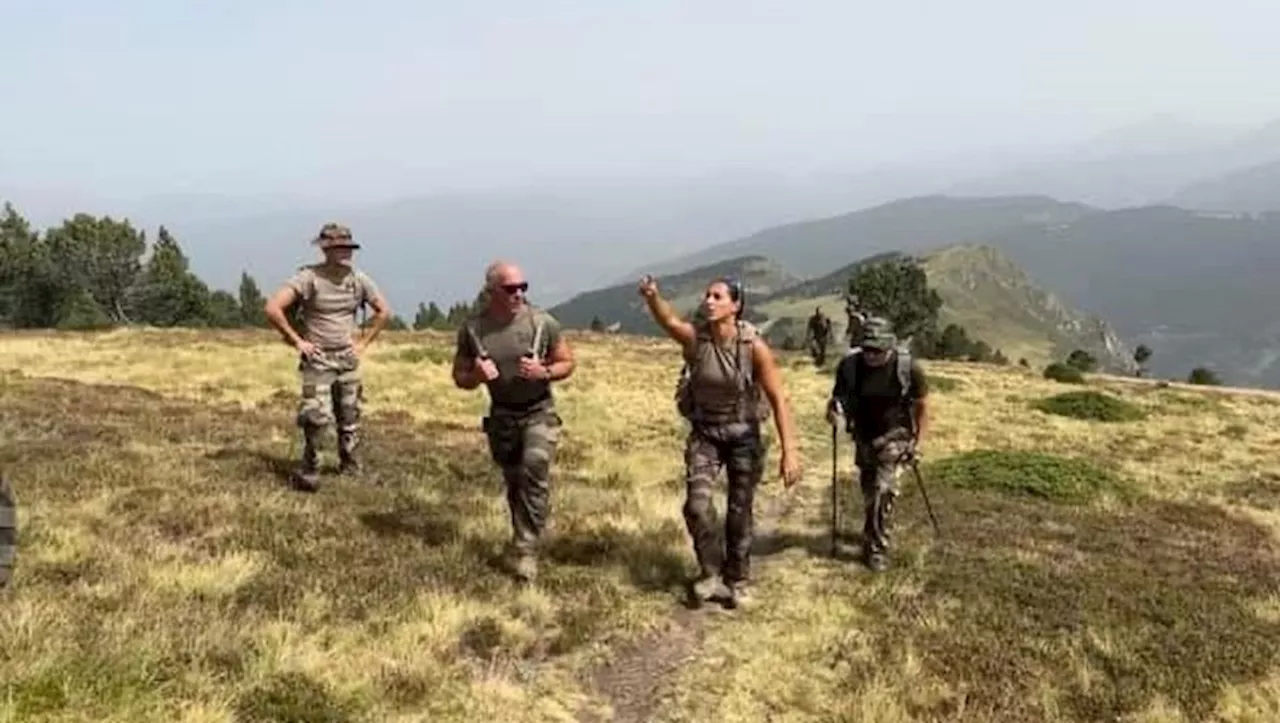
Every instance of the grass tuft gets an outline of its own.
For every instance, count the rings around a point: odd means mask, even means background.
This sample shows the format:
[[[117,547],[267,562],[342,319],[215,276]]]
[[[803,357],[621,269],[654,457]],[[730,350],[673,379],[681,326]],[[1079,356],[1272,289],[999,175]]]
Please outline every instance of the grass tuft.
[[[273,675],[263,682],[247,690],[237,699],[235,710],[239,719],[245,723],[348,723],[357,720],[357,708],[352,703],[339,700],[325,685],[309,676],[295,671]]]

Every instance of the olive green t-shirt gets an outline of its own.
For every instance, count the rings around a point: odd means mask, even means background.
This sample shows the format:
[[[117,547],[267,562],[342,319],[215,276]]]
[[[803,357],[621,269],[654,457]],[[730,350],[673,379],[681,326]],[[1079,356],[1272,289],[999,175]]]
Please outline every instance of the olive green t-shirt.
[[[457,354],[467,361],[474,360],[478,355],[476,340],[468,330],[468,326],[473,330],[482,348],[496,364],[499,376],[487,385],[491,402],[495,407],[516,410],[540,408],[548,409],[553,406],[551,383],[547,381],[523,379],[518,376],[521,358],[532,350],[538,322],[543,326],[535,355],[546,365],[550,350],[559,343],[561,336],[561,325],[552,315],[540,309],[526,307],[509,323],[503,323],[484,315],[472,317],[459,330],[456,338]]]
[[[358,328],[356,315],[361,305],[372,301],[379,293],[377,285],[366,273],[357,269],[340,269],[335,272],[326,271],[321,264],[303,267],[284,283],[298,294],[305,326],[304,338],[322,348],[333,349],[345,348],[353,343],[353,337]]]

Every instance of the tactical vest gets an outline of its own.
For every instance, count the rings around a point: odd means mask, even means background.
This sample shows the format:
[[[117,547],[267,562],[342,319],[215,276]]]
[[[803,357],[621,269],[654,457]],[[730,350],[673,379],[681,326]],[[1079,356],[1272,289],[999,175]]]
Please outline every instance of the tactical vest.
[[[734,419],[739,422],[760,422],[769,418],[769,405],[755,382],[752,344],[757,335],[756,327],[740,319],[737,323],[737,332],[734,342],[735,376],[739,393],[735,397],[735,408]],[[690,358],[686,358],[677,383],[675,397],[677,408],[682,417],[694,423],[706,421],[702,412],[698,409],[693,389],[693,379],[694,365],[701,363],[703,345],[713,343],[708,325],[695,325],[696,333],[694,347]]]

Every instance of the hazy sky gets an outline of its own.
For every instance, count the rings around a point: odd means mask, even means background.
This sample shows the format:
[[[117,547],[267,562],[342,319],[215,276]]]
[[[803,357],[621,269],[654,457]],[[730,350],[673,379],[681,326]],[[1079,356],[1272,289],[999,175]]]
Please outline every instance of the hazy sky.
[[[854,1],[655,0],[598,2],[349,0],[0,0],[0,59],[6,109],[0,116],[0,183],[129,194],[179,191],[407,194],[460,186],[515,183],[544,176],[693,173],[750,166],[797,170],[911,160],[946,152],[1065,141],[1161,112],[1193,120],[1256,123],[1280,116],[1276,71],[1280,66],[1280,6],[1272,0],[936,0]]]

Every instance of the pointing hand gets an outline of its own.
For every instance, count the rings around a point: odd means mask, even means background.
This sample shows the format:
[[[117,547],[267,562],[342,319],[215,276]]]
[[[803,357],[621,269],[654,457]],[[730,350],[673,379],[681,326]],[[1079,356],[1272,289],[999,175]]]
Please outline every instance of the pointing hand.
[[[641,280],[638,291],[641,296],[647,299],[656,296],[658,292],[657,282],[651,275],[647,275]]]

